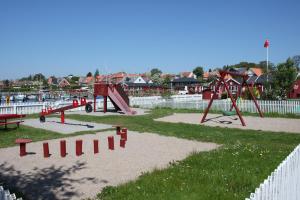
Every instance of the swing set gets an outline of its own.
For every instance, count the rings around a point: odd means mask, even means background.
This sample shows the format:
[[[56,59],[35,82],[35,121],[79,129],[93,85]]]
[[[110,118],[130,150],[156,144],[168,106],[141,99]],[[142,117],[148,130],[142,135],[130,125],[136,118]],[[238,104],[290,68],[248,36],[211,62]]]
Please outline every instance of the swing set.
[[[248,75],[243,73],[233,72],[228,71],[224,70],[220,70],[219,72],[220,76],[216,83],[216,86],[207,108],[206,109],[202,118],[201,123],[204,123],[207,115],[212,104],[214,99],[217,97],[217,92],[222,84],[223,84],[229,96],[232,103],[230,110],[231,111],[224,111],[223,113],[225,116],[229,116],[235,114],[232,110],[234,108],[241,122],[242,126],[246,126],[246,124],[237,105],[237,101],[239,97],[242,93],[242,89],[245,85],[248,90],[252,99],[253,100],[256,107],[261,118],[262,117],[263,119],[263,115],[255,97],[248,83],[247,84]],[[235,99],[234,97],[229,89],[229,87],[225,79],[226,75],[230,75],[236,77],[242,77],[242,83],[238,90],[238,92]]]

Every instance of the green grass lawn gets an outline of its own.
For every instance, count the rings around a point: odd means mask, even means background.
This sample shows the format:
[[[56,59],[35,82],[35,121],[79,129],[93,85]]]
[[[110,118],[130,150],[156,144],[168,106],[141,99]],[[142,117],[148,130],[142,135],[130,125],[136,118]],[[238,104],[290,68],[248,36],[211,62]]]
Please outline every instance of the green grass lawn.
[[[153,119],[161,117],[177,112],[183,112],[182,110],[162,109],[155,109],[149,115],[141,116],[106,116],[102,117],[75,115],[67,114],[67,119],[70,118],[83,121],[88,121],[105,123],[110,124],[121,124],[131,130],[142,132],[150,132],[164,135],[196,140],[214,142],[223,145],[219,149],[209,152],[195,153],[182,161],[170,163],[169,168],[144,174],[136,180],[116,187],[106,187],[98,196],[99,199],[195,199],[220,199],[224,200],[239,199],[243,199],[249,196],[254,190],[300,142],[300,135],[296,134],[278,133],[211,127],[206,126],[177,123],[170,123],[154,121]],[[21,129],[12,129],[7,132],[0,130],[0,147],[12,146],[14,139],[20,135],[39,140],[62,137],[61,134],[26,127],[21,125]]]
[[[165,135],[196,140],[214,142],[224,145],[217,150],[204,153],[197,153],[180,162],[172,163],[170,168],[163,170],[157,170],[153,172],[144,174],[137,180],[115,187],[107,187],[98,195],[99,199],[223,199],[243,199],[249,196],[254,190],[300,142],[300,135],[295,134],[279,133],[223,128],[211,127],[178,123],[178,124],[154,121],[153,119],[177,112],[183,112],[179,110],[165,109],[156,109],[150,115],[142,116],[110,116],[102,117],[71,115],[70,118],[80,120],[114,124],[121,124],[132,130],[143,132],[150,132]]]

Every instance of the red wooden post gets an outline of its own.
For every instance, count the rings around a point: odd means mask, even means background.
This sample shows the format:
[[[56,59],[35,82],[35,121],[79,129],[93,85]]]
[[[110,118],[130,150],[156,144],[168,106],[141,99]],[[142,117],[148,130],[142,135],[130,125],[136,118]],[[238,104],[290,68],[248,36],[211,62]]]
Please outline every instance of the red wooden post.
[[[26,149],[26,143],[20,143],[20,156],[25,156],[27,154]]]
[[[108,112],[107,111],[107,96],[102,97],[104,98],[103,104],[104,102],[103,109],[104,113]]]
[[[223,78],[222,76],[221,78],[224,84],[225,88],[226,89],[229,96],[236,111],[243,126],[247,126],[246,125],[237,106],[235,101],[230,91],[226,82]]]
[[[64,124],[65,120],[65,118],[64,111],[61,111],[61,123]]]
[[[127,128],[122,128],[121,133],[121,139],[125,139],[123,140],[127,141]]]
[[[43,143],[43,148],[44,158],[46,158],[50,157],[49,151],[49,147],[48,142],[44,142],[46,143]]]
[[[260,117],[263,117],[263,115],[258,104],[254,95],[253,94],[253,93],[248,84],[246,84],[247,88],[248,89],[250,94],[252,98],[259,113]]]
[[[114,137],[112,136],[108,136],[108,146],[109,150],[114,150]]]
[[[98,140],[93,140],[94,148],[94,154],[100,153],[99,152],[99,144]]]
[[[121,134],[121,127],[120,126],[116,126],[116,134],[119,135]]]
[[[76,140],[76,155],[79,156],[83,154],[82,149],[82,140]]]
[[[94,112],[96,112],[96,95],[94,95]]]
[[[61,140],[60,143],[60,151],[61,157],[65,157],[66,155],[66,141],[65,140]]]
[[[125,148],[126,140],[121,138],[120,141],[120,147]]]
[[[202,118],[201,123],[204,123],[206,117],[208,113],[214,99],[216,98],[217,92],[218,91],[221,84],[221,80],[219,80],[219,81],[216,88],[215,89],[214,93],[213,91],[213,96],[211,98],[207,108],[206,109]]]

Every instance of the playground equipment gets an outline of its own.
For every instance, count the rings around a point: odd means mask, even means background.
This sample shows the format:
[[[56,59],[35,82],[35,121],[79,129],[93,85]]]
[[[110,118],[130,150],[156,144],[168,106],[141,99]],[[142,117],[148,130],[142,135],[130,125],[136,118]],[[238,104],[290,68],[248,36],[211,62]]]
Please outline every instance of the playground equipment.
[[[201,123],[204,123],[207,115],[212,104],[214,99],[215,99],[220,86],[223,84],[231,100],[232,104],[230,110],[231,111],[234,107],[236,112],[243,126],[246,126],[245,122],[242,116],[240,111],[237,106],[236,102],[238,98],[241,94],[241,91],[244,86],[246,86],[255,105],[259,113],[260,117],[263,117],[263,115],[257,102],[255,96],[254,96],[252,91],[247,83],[248,75],[246,74],[241,73],[233,72],[222,70],[219,71],[220,76],[217,82],[216,83],[216,87],[214,91],[213,90],[213,95],[206,109],[202,118]],[[235,99],[229,89],[227,82],[225,80],[225,76],[228,75],[239,77],[242,77],[243,82],[239,88],[237,95],[237,96]],[[229,113],[229,112],[226,114],[232,114],[231,112]]]
[[[0,126],[3,126],[4,124],[5,128],[6,129],[7,129],[7,125],[10,124],[17,124],[17,127],[19,127],[19,124],[25,121],[20,120],[26,116],[27,115],[15,114],[1,114],[0,117]],[[10,119],[20,119],[17,121],[7,121]]]
[[[132,111],[129,106],[129,99],[127,95],[119,84],[96,83],[95,83],[94,86],[94,112],[96,112],[96,97],[99,96],[103,96],[104,101],[103,102],[103,112],[106,113],[107,111],[107,99],[109,98],[112,103],[117,111],[121,111],[126,114],[130,115],[134,115],[136,111]]]
[[[61,122],[63,125],[65,121],[65,117],[64,112],[67,110],[69,110],[84,106],[85,106],[85,111],[88,113],[92,112],[92,102],[87,102],[85,98],[81,98],[80,100],[80,104],[79,105],[78,100],[73,100],[73,101],[72,105],[70,105],[62,107],[56,109],[52,109],[51,107],[46,109],[42,109],[42,112],[40,114],[40,122],[45,122],[46,120],[45,116],[61,112]]]

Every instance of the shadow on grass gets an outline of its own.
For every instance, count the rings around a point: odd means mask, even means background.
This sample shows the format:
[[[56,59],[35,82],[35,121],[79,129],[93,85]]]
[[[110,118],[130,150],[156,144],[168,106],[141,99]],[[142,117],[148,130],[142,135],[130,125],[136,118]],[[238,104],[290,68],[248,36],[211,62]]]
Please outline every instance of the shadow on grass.
[[[72,178],[72,174],[74,174],[80,170],[86,168],[86,163],[78,161],[70,167],[61,167],[50,166],[46,168],[36,168],[29,172],[25,174],[20,171],[15,169],[14,166],[7,163],[6,162],[0,165],[0,185],[2,185],[10,190],[16,193],[19,198],[21,193],[24,199],[45,200],[49,200],[58,199],[65,200],[76,197],[80,197],[81,195],[79,191],[74,190],[73,183],[81,184],[85,184],[88,182],[97,183],[100,181],[93,177],[84,177],[76,179]],[[101,182],[105,182],[107,180],[100,180]]]

